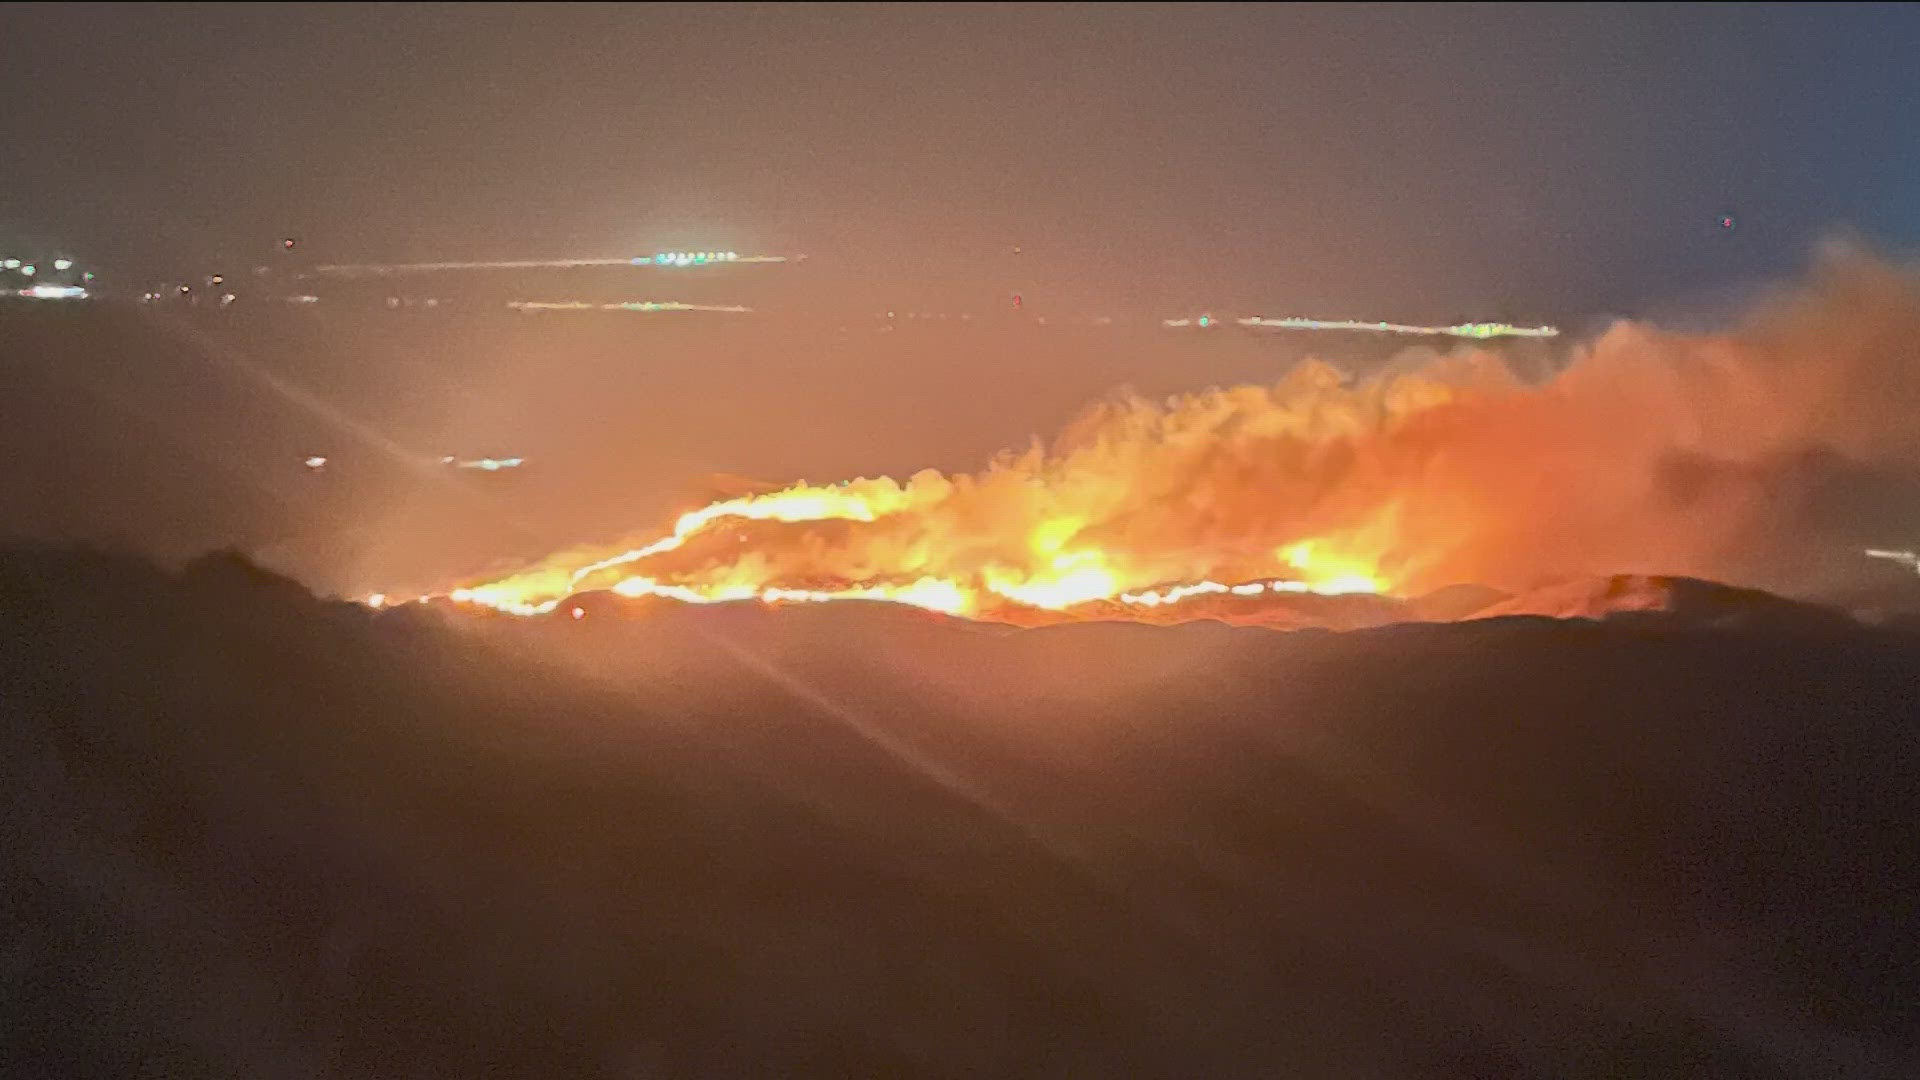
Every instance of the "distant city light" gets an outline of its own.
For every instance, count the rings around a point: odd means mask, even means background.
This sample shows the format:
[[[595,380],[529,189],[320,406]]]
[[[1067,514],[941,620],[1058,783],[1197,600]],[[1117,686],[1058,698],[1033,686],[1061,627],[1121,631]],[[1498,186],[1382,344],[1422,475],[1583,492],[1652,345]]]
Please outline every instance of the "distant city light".
[[[8,258],[0,265],[9,270],[21,268],[22,264],[20,259]]]
[[[304,465],[310,470],[319,470],[325,467],[328,462],[328,457],[315,455],[317,456],[310,456],[304,459]]]
[[[1864,553],[1867,557],[1891,561],[1920,572],[1920,554],[1910,550],[1900,550],[1866,549]]]
[[[1450,326],[1430,326],[1345,320],[1320,320],[1296,317],[1275,319],[1271,318],[1251,317],[1236,320],[1238,325],[1245,328],[1379,332],[1426,336],[1442,335],[1478,339],[1502,337],[1525,337],[1542,338],[1559,336],[1560,331],[1552,326],[1518,327],[1502,323],[1468,323]],[[1166,319],[1160,323],[1164,328],[1181,328],[1195,326],[1206,328],[1216,325],[1218,321],[1208,314],[1194,318]]]
[[[1447,334],[1456,338],[1554,338],[1559,335],[1558,327],[1512,327],[1506,323],[1462,323],[1456,327],[1414,327],[1405,323],[1355,323],[1351,321],[1324,321],[1320,319],[1240,319],[1241,327],[1263,327],[1293,331],[1372,331],[1393,334]]]
[[[22,274],[29,277],[34,276],[37,272],[37,268],[31,264],[26,264],[19,268]]]
[[[73,265],[72,259],[58,258],[54,260],[53,266],[56,271],[64,271],[70,269]]]
[[[348,276],[463,270],[563,269],[612,266],[642,266],[647,265],[679,267],[714,263],[769,264],[804,260],[806,256],[760,255],[741,255],[736,252],[662,252],[649,257],[559,259],[379,264],[323,264],[313,268],[314,273]]]
[[[726,251],[702,251],[700,252],[662,252],[654,254],[652,261],[655,265],[682,267],[692,265],[702,265],[713,262],[735,262],[741,259],[736,252]],[[749,257],[748,261],[785,261],[778,257],[766,257]],[[647,260],[641,259],[634,259],[636,265],[642,264]]]
[[[442,457],[442,463],[451,465],[456,468],[492,472],[508,469],[517,468],[523,464],[525,459],[517,457],[502,459],[487,458],[472,460],[458,460],[451,456]]]
[[[535,301],[517,300],[508,302],[506,306],[512,309],[526,312],[547,311],[623,311],[647,313],[678,312],[698,312],[734,314],[751,313],[754,309],[741,305],[707,305],[670,301],[637,301],[597,304],[581,301]]]
[[[89,291],[80,286],[42,284],[15,291],[15,295],[26,299],[45,300],[87,299],[89,295]]]

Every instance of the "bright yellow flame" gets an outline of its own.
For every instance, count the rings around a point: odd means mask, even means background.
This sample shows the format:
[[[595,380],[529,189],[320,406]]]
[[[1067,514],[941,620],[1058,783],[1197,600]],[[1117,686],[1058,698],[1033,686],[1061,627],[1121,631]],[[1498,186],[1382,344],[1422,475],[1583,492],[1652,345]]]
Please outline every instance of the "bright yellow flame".
[[[795,522],[831,520],[871,521],[909,508],[913,496],[890,477],[822,487],[802,484],[780,491],[725,500],[681,515],[670,534],[650,543],[569,570],[559,566],[545,566],[478,587],[454,590],[450,597],[456,601],[478,603],[516,614],[544,614],[559,600],[576,591],[596,587],[589,579],[603,572],[677,549],[713,522],[725,518]]]
[[[1113,574],[1096,567],[1084,567],[1058,576],[1022,581],[1000,578],[990,573],[986,579],[987,588],[997,594],[1030,606],[1050,610],[1060,610],[1079,604],[1112,596],[1119,590]]]
[[[1188,463],[1234,417],[1255,417],[1272,438],[1346,438],[1366,411],[1357,405],[1344,412],[1289,411],[1278,402],[1341,393],[1329,372],[1310,370],[1270,396],[1222,392],[1169,406],[1171,413],[1138,406],[1098,415],[1100,435],[1051,459],[1040,451],[1001,459],[981,474],[951,477],[927,470],[903,482],[884,477],[828,485],[798,484],[784,490],[726,499],[680,515],[666,535],[618,553],[562,554],[515,576],[455,590],[452,599],[519,615],[546,614],[574,593],[597,590],[702,604],[756,600],[767,603],[879,600],[974,617],[1013,617],[1018,610],[1067,613],[1098,601],[1153,609],[1205,594],[1374,593],[1387,591],[1386,555],[1395,553],[1394,573],[1407,569],[1398,539],[1397,503],[1337,509],[1328,517],[1343,527],[1276,546],[1274,515],[1240,496],[1235,473],[1201,491],[1166,485],[1195,467]],[[763,528],[741,533],[752,545],[711,550],[692,541],[730,522],[806,523],[850,522],[841,530]],[[1175,422],[1195,425],[1189,436]],[[1407,408],[1434,407],[1423,399]]]
[[[1043,524],[1033,535],[1033,548],[1043,556],[1050,555],[1047,571],[1026,575],[1001,569],[989,569],[983,576],[984,585],[991,592],[1031,607],[1057,611],[1091,601],[1109,598],[1120,592],[1121,585],[1100,551],[1090,550],[1062,552],[1058,549],[1082,527],[1077,519],[1057,519]]]
[[[1285,564],[1300,573],[1300,579],[1309,591],[1325,595],[1349,593],[1377,593],[1385,591],[1386,585],[1377,575],[1371,562],[1353,557],[1327,553],[1317,540],[1305,540],[1283,547],[1276,553]]]
[[[1084,519],[1076,517],[1059,517],[1045,520],[1033,531],[1030,542],[1034,553],[1042,555],[1054,555],[1085,525]]]
[[[1083,527],[1078,519],[1056,518],[1043,522],[1030,536],[1030,546],[1046,567],[1036,571],[1005,565],[989,566],[972,582],[927,574],[905,584],[865,583],[830,589],[787,588],[772,582],[741,579],[672,581],[646,575],[628,575],[603,586],[624,597],[658,597],[696,605],[757,600],[769,604],[862,600],[898,603],[958,616],[978,615],[982,595],[993,595],[1029,608],[1058,612],[1103,599],[1150,610],[1202,595],[1324,594],[1383,593],[1387,586],[1368,559],[1333,553],[1322,540],[1303,540],[1275,549],[1276,558],[1295,573],[1292,577],[1231,583],[1206,580],[1131,591],[1104,553],[1095,549],[1061,550]],[[729,501],[680,516],[672,534],[653,543],[573,570],[546,568],[485,585],[454,589],[449,598],[521,616],[546,615],[591,576],[674,549],[712,523],[726,517],[792,521],[833,519],[872,520],[903,505],[901,499],[867,499],[836,489],[800,489]]]
[[[1228,594],[1243,597],[1287,593],[1327,595],[1384,593],[1387,585],[1366,560],[1329,553],[1321,542],[1308,539],[1277,549],[1278,560],[1295,572],[1295,577],[1230,583],[1206,580],[1131,591],[1098,550],[1059,551],[1048,559],[1046,570],[1029,574],[1006,565],[986,568],[974,583],[928,575],[904,584],[866,583],[831,589],[788,588],[767,581],[668,581],[645,575],[627,575],[607,586],[621,597],[658,597],[696,605],[757,600],[769,604],[862,600],[898,603],[958,616],[978,615],[982,595],[993,595],[1029,608],[1060,612],[1094,601],[1111,600],[1126,606],[1152,608],[1176,604],[1193,596]],[[722,515],[700,512],[679,519],[685,530],[652,545],[569,572],[548,570],[487,585],[455,589],[448,595],[457,602],[484,606],[515,615],[530,616],[551,613],[578,582],[598,572],[679,546],[679,542]],[[1050,522],[1035,534],[1034,547],[1043,549],[1066,541],[1080,526],[1066,522]],[[795,512],[796,503],[769,504],[763,514]],[[817,506],[857,514],[844,505],[821,501]]]
[[[768,604],[789,603],[814,603],[841,600],[867,600],[900,603],[954,615],[967,614],[973,607],[969,593],[950,582],[927,577],[901,586],[871,585],[832,590],[808,590],[771,587],[759,590],[739,585],[705,588],[662,583],[650,577],[633,576],[621,580],[611,588],[617,594],[629,598],[655,596],[692,604],[706,604],[758,600]]]

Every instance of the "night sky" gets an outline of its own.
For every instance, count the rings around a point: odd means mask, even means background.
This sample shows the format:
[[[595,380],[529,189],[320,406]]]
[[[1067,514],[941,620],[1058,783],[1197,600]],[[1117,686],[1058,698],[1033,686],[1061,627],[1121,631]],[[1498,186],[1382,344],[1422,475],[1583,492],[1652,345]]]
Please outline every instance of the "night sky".
[[[56,6],[8,8],[0,17],[1,241],[75,252],[127,278],[260,260],[282,234],[298,234],[314,257],[340,261],[622,255],[679,247],[809,253],[822,274],[939,288],[1000,275],[1012,250],[1061,303],[1178,310],[1195,303],[1325,317],[1567,319],[1631,312],[1795,272],[1818,237],[1848,231],[1898,249],[1920,236],[1918,9],[1911,7],[919,7]]]

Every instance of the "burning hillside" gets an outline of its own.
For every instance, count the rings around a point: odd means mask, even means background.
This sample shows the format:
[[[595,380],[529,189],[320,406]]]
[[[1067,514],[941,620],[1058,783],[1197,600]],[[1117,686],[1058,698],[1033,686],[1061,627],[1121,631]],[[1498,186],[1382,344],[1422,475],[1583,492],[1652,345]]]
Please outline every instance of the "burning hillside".
[[[1853,253],[1830,254],[1808,286],[1761,306],[1728,332],[1694,335],[1623,322],[1576,351],[1545,381],[1522,379],[1495,352],[1473,349],[1356,379],[1323,362],[1301,363],[1275,385],[1209,389],[1156,402],[1124,394],[1090,409],[1052,444],[1003,454],[975,474],[866,478],[739,495],[684,514],[668,531],[633,542],[563,551],[522,572],[451,591],[452,599],[522,615],[549,612],[574,593],[600,590],[694,602],[888,600],[967,617],[1028,623],[1083,616],[1157,618],[1170,608],[1216,598],[1375,595],[1414,597],[1464,581],[1520,592],[1557,578],[1625,573],[1694,575],[1790,589],[1820,576],[1840,534],[1885,527],[1890,508],[1875,504],[1873,485],[1906,475],[1920,456],[1920,429],[1910,423],[1918,384],[1906,369],[1920,336],[1920,284],[1911,273]],[[1856,508],[1843,518],[1830,512],[1838,500]]]

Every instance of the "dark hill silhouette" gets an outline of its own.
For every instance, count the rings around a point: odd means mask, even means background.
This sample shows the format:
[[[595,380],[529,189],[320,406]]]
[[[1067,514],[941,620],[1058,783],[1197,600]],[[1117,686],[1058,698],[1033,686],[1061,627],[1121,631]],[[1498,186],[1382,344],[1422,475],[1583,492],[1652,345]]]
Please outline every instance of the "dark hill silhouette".
[[[614,1076],[758,1075],[1505,1076],[1910,1076],[1920,1042],[1920,951],[1910,930],[1920,871],[1910,834],[1920,803],[1920,640],[1907,631],[1832,621],[1505,618],[1341,632],[1097,623],[1015,632],[870,606],[665,608],[650,618],[475,619],[424,604],[381,613],[319,598],[230,556],[170,574],[109,554],[17,548],[0,556],[0,707],[4,707],[6,1064],[13,1075]]]
[[[1848,620],[1844,614],[1807,603],[1790,600],[1761,591],[1684,577],[1652,575],[1614,575],[1557,582],[1492,604],[1471,614],[1472,619],[1524,615],[1590,619],[1657,614],[1699,623],[1726,624],[1764,623],[1783,627],[1796,624],[1836,628]]]

